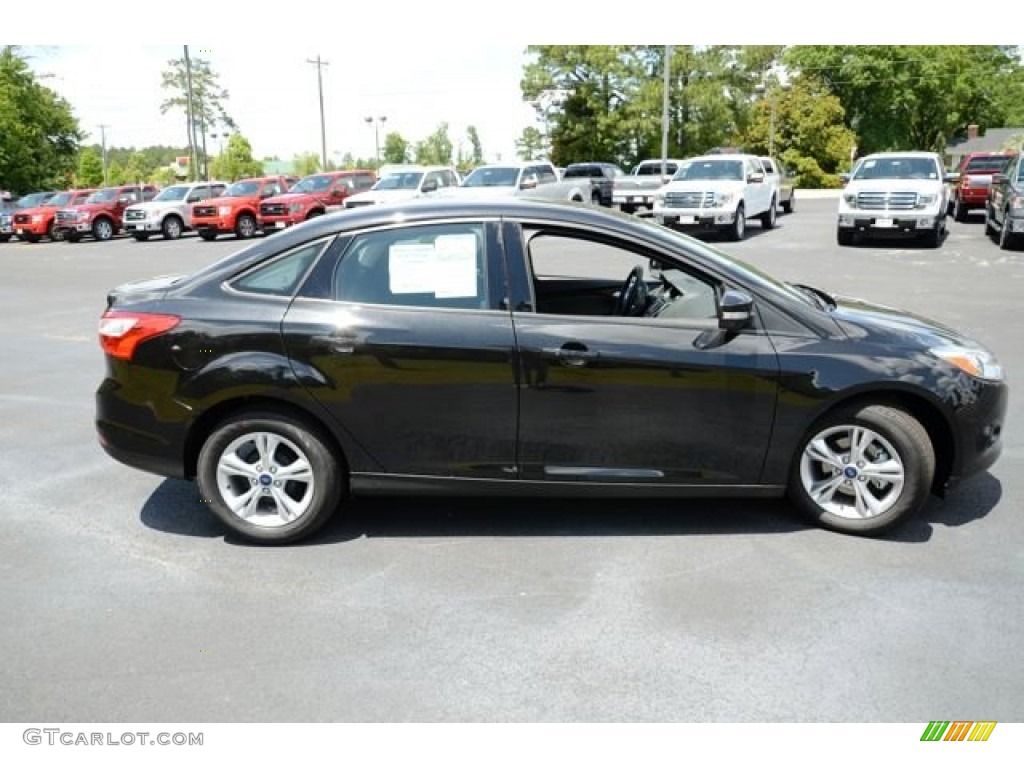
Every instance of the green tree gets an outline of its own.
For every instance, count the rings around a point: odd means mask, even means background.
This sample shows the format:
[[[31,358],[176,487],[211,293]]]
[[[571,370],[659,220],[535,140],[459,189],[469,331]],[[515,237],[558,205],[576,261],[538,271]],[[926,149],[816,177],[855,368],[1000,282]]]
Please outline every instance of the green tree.
[[[1012,46],[902,46],[880,45],[876,46],[795,46],[786,53],[786,64],[794,70],[816,76],[839,99],[845,110],[845,124],[857,134],[861,154],[877,151],[907,149],[942,151],[953,136],[966,130],[967,125],[1001,126],[1011,113],[1012,103],[1008,95],[1024,93],[1024,70]]]
[[[102,160],[98,152],[90,147],[86,147],[80,153],[75,174],[75,186],[82,188],[94,188],[102,186],[104,177],[103,172]]]
[[[383,162],[390,164],[402,164],[409,162],[410,148],[410,144],[397,132],[391,132],[386,135],[383,150]]]
[[[543,153],[545,144],[543,136],[539,129],[531,126],[524,128],[519,139],[516,142],[516,147],[517,153],[520,159],[526,161],[540,159]]]
[[[467,137],[472,147],[472,154],[470,161],[474,166],[479,165],[484,163],[484,154],[481,142],[476,127],[470,124],[466,130]]]
[[[774,85],[754,106],[750,123],[739,141],[746,150],[767,155],[770,143],[772,102],[775,108],[774,150],[795,176],[797,186],[813,188],[835,188],[841,186],[838,174],[849,167],[857,139],[854,133],[843,124],[844,111],[837,97],[833,96],[816,78],[802,76],[795,78],[788,90]]]
[[[152,172],[153,168],[147,163],[144,153],[133,151],[125,161],[123,175],[124,173],[125,183],[133,183],[144,182]]]
[[[193,120],[195,124],[195,132],[187,120],[188,106],[187,71],[184,57],[170,60],[165,71],[161,75],[161,87],[169,93],[160,106],[161,115],[173,111],[186,116],[186,131],[191,147],[194,134],[197,144],[197,155],[202,152],[203,134],[211,132],[218,123],[230,131],[237,132],[238,126],[228,113],[225,105],[229,98],[229,92],[220,86],[218,77],[207,60],[190,56]],[[201,169],[195,169],[193,173],[198,174]]]
[[[174,172],[170,167],[164,166],[158,168],[151,172],[148,178],[149,183],[162,187],[166,187],[174,184],[178,181]]]
[[[451,165],[453,157],[453,145],[448,133],[448,123],[442,122],[435,131],[423,140],[417,143],[415,150],[416,163],[430,165]]]
[[[316,173],[321,170],[320,163],[321,157],[313,151],[294,155],[292,163],[292,170],[294,174],[300,177],[304,177]]]
[[[124,167],[116,160],[112,161],[108,159],[107,170],[107,182],[109,186],[116,186],[128,183],[125,176]]]
[[[1012,136],[1005,141],[1001,149],[1004,151],[1024,152],[1024,133],[1019,133]]]
[[[0,176],[4,187],[18,195],[35,190],[65,186],[67,177],[74,169],[82,134],[69,104],[52,90],[42,85],[14,46],[5,46],[0,53]]]
[[[232,182],[239,179],[260,176],[262,172],[262,164],[253,158],[251,144],[241,133],[234,133],[230,137],[223,153],[214,159],[211,164],[211,177]]]

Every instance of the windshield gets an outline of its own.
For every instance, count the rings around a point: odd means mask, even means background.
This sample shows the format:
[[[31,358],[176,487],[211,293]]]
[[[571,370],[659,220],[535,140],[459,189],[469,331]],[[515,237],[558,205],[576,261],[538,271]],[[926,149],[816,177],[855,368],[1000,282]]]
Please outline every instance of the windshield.
[[[461,186],[466,187],[502,187],[515,186],[519,175],[519,167],[490,167],[476,169],[464,180]]]
[[[229,187],[225,193],[225,197],[248,196],[254,195],[258,193],[260,186],[260,181],[241,181],[233,184]]]
[[[973,171],[990,171],[997,172],[1002,170],[1008,163],[1011,158],[1008,156],[1001,156],[976,157],[969,160],[964,170],[969,173]]]
[[[703,160],[682,163],[674,175],[672,180],[744,180],[743,161],[727,160]]]
[[[421,172],[406,172],[388,175],[378,181],[372,188],[375,190],[391,190],[406,189],[404,190],[418,189],[420,181],[424,174]]]
[[[42,193],[35,193],[21,197],[16,204],[16,208],[26,208],[39,206],[53,194],[48,192],[44,192]]]
[[[112,202],[117,200],[118,190],[117,188],[109,188],[105,189],[102,189],[94,193],[87,198],[86,203],[95,203]]]
[[[646,176],[661,175],[661,162],[657,163],[643,164],[634,169],[634,175]],[[670,161],[665,164],[666,172],[669,176],[675,174],[679,166],[676,163]]]
[[[292,193],[302,193],[319,192],[327,190],[335,178],[328,175],[315,175],[304,178],[288,191]]]
[[[156,201],[179,201],[185,199],[190,189],[188,186],[171,186],[160,192],[153,200]]]
[[[73,193],[68,192],[64,192],[55,195],[45,202],[43,205],[47,207],[60,207],[68,205],[71,201],[73,197]]]
[[[933,159],[925,157],[898,157],[867,158],[859,164],[852,178],[856,180],[901,179],[939,179],[938,170]]]

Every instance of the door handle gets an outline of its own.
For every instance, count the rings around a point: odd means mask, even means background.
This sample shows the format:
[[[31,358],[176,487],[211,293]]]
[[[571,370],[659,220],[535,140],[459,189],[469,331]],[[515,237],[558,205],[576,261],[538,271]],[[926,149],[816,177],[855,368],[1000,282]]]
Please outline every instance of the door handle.
[[[567,367],[584,367],[601,356],[599,352],[590,350],[583,344],[576,342],[569,342],[557,349],[545,349],[544,352],[557,358],[561,364]]]
[[[353,354],[359,337],[352,335],[318,335],[313,337],[314,341],[330,350],[332,352],[338,354]]]

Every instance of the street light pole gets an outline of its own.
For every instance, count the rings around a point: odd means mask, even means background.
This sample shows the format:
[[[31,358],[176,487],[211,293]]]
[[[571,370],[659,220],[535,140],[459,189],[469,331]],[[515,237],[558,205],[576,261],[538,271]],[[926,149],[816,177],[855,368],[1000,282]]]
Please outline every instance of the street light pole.
[[[363,119],[368,124],[373,123],[374,127],[375,141],[375,160],[378,167],[380,166],[380,153],[379,130],[379,123],[386,122],[387,118],[386,116],[382,116],[375,118],[371,116],[368,116]]]
[[[663,101],[662,119],[661,176],[664,182],[667,175],[667,162],[668,146],[670,99],[669,95],[670,81],[671,45],[665,45],[664,62]]]
[[[110,127],[108,124],[100,124],[99,127],[101,131],[102,164],[103,172],[103,183],[105,187],[109,185],[108,180],[108,172],[107,157],[105,133],[106,129]]]
[[[327,166],[326,137],[325,124],[324,104],[322,80],[322,69],[330,64],[328,62],[322,61],[319,53],[315,60],[307,60],[307,63],[315,65],[317,69],[321,130],[322,156],[322,169],[325,170]]]

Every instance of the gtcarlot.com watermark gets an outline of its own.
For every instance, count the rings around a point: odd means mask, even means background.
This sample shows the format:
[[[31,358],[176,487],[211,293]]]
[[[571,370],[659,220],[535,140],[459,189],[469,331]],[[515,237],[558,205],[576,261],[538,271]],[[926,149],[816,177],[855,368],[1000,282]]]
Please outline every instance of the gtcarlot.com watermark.
[[[204,732],[193,733],[177,732],[173,733],[165,732],[154,733],[143,731],[115,733],[107,732],[66,731],[59,728],[28,728],[23,733],[22,738],[27,745],[102,746],[203,746]]]

